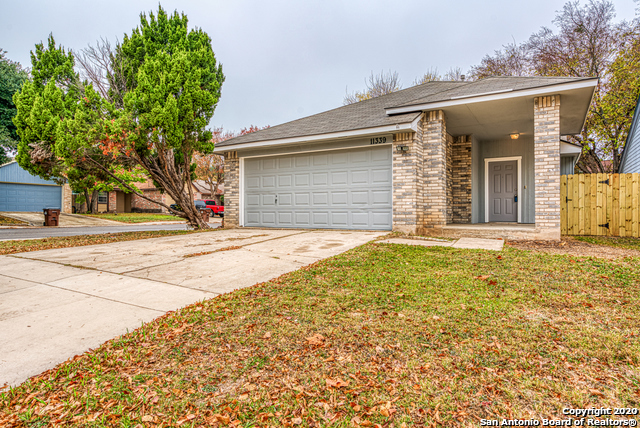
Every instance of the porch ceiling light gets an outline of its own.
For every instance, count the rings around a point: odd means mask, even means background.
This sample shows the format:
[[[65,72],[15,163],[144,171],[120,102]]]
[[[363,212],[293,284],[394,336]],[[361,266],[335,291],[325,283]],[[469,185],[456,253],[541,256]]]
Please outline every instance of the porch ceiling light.
[[[513,133],[511,134],[510,135],[511,139],[513,140],[517,140],[519,137],[519,133]]]
[[[403,153],[408,151],[408,146],[406,145],[400,145],[396,146],[396,151],[399,153]]]

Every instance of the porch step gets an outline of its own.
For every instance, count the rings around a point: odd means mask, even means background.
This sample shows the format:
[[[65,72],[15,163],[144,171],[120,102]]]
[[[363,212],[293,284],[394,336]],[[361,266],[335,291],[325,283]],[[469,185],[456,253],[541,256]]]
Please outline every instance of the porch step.
[[[446,238],[476,238],[491,239],[514,240],[540,240],[553,239],[552,237],[548,237],[541,234],[536,230],[535,224],[497,223],[485,223],[483,224],[451,224],[438,228],[427,230],[427,233],[432,236],[438,236]]]

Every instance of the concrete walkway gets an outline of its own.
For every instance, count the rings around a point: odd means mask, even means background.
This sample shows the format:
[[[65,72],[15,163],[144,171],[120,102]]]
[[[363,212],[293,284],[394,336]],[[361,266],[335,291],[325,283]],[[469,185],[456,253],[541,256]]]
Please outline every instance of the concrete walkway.
[[[171,310],[175,310],[195,302],[268,280],[324,258],[338,254],[381,236],[387,232],[322,231],[236,229],[197,234],[17,254],[9,256],[0,256],[0,388],[4,384],[15,385],[60,363],[154,319]]]
[[[500,239],[461,238],[457,240],[453,240],[449,241],[441,239],[392,238],[384,240],[378,241],[380,243],[401,244],[406,245],[429,246],[443,246],[455,248],[492,250],[495,251],[501,251],[505,242]]]

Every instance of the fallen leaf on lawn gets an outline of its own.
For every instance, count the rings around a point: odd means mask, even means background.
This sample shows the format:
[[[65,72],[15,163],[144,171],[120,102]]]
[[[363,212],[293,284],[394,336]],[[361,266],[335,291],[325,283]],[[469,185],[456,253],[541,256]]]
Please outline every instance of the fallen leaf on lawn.
[[[491,277],[489,276],[491,275],[481,275],[474,278],[481,280],[485,280]]]
[[[302,424],[302,418],[297,417],[292,419],[292,423],[295,425],[299,425]]]
[[[230,420],[230,417],[221,415],[222,414],[215,414],[214,417],[220,422],[225,424],[229,424]]]
[[[305,338],[310,345],[319,346],[323,345],[325,339],[322,335],[318,334],[314,334],[313,336]]]
[[[272,333],[270,332],[266,332],[263,337],[266,339],[269,339],[272,335]]]
[[[145,422],[151,422],[153,421],[153,417],[149,415],[146,415],[142,417],[142,421]]]
[[[240,401],[241,400],[245,400],[248,399],[248,394],[243,394],[238,397]]]
[[[345,387],[349,385],[348,381],[344,381],[338,378],[334,380],[327,378],[326,380],[327,386],[337,388]]]

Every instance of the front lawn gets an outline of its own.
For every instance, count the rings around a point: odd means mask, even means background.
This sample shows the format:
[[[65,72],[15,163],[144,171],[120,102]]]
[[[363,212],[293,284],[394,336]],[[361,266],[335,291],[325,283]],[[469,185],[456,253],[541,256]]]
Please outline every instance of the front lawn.
[[[29,426],[68,424],[79,426],[224,426],[263,427],[272,426],[337,427],[480,426],[480,419],[521,418],[564,418],[562,408],[611,407],[640,408],[640,283],[640,258],[610,260],[552,255],[508,248],[502,253],[434,247],[403,246],[372,243],[267,282],[191,306],[158,319],[0,395],[0,425],[21,422]]]
[[[0,241],[0,255],[4,255],[25,252],[81,246],[102,244],[160,237],[212,231],[216,229],[208,229],[204,230],[173,230],[145,231],[101,234],[91,235],[83,235],[63,237],[53,237],[40,239],[22,240],[14,240]]]
[[[631,237],[618,237],[596,236],[574,236],[573,238],[576,240],[596,245],[602,245],[633,250],[640,251],[640,239]]]
[[[93,217],[126,223],[141,223],[145,222],[168,221],[184,221],[186,219],[172,215],[151,213],[104,213],[102,214],[82,214],[88,217]]]

